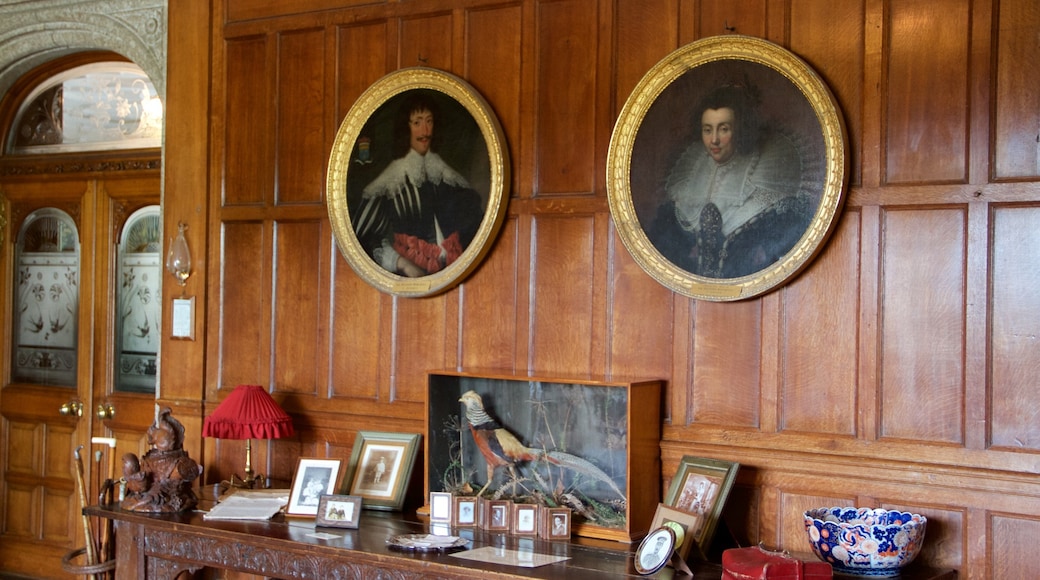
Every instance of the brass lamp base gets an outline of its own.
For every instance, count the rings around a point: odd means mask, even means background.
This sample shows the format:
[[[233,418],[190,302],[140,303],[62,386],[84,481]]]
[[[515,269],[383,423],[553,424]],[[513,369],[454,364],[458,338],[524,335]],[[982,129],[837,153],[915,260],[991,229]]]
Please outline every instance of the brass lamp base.
[[[222,485],[229,488],[250,489],[263,489],[267,487],[267,478],[261,474],[254,475],[249,473],[246,478],[240,478],[234,473],[229,480],[221,481]]]

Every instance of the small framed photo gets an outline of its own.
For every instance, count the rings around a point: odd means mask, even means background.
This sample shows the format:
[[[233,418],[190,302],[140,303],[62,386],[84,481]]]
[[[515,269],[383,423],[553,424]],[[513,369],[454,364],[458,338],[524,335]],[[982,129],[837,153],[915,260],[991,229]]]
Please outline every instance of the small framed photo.
[[[706,557],[705,551],[710,544],[727,497],[734,482],[739,467],[739,463],[684,455],[664,501],[665,505],[700,517],[695,526],[689,530],[699,549],[702,557]]]
[[[478,516],[480,501],[478,498],[471,496],[459,496],[454,498],[453,525],[459,527],[472,527],[478,524]]]
[[[367,509],[387,510],[396,511],[402,508],[419,448],[419,434],[410,434],[360,431],[357,436],[345,480],[345,492],[350,495],[358,495],[364,499],[363,507]]]
[[[514,504],[513,507],[511,533],[518,536],[537,536],[539,531],[539,506],[531,504]]]
[[[663,526],[671,528],[675,534],[675,549],[681,558],[685,561],[689,554],[692,546],[696,543],[695,531],[702,528],[703,516],[679,510],[660,503],[651,524],[651,529],[655,529]]]
[[[644,575],[648,575],[656,573],[670,561],[675,547],[675,532],[669,527],[660,527],[652,530],[643,540],[636,551],[634,563],[637,573]]]
[[[484,529],[490,531],[509,532],[512,512],[512,500],[488,500],[485,506],[483,524]]]
[[[336,495],[324,495],[320,497],[316,518],[316,525],[328,527],[349,528],[358,528],[362,502],[362,498],[358,496]]]
[[[448,492],[431,492],[429,500],[430,502],[430,523],[450,524],[452,520],[453,500],[452,494]]]
[[[342,461],[338,459],[320,458],[300,458],[294,476],[290,492],[290,498],[285,514],[292,516],[317,516],[321,496],[334,493],[338,485]]]
[[[571,538],[571,509],[564,507],[559,507],[555,508],[543,508],[543,515],[542,536],[547,539],[552,540],[565,540]]]

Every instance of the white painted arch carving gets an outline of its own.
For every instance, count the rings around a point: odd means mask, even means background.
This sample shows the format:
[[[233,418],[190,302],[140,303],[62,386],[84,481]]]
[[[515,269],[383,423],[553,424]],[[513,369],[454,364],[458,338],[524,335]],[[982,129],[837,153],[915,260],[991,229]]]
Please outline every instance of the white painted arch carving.
[[[161,98],[165,101],[167,30],[167,0],[17,0],[0,4],[0,59],[0,100],[19,78],[33,68],[61,56],[91,50],[108,50],[123,55],[142,68],[152,81]]]

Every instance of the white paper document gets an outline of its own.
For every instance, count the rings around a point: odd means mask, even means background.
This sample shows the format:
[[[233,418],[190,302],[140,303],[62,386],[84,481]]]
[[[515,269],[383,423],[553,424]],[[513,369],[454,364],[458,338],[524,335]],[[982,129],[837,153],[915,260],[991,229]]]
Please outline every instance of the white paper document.
[[[568,560],[568,557],[556,556],[548,554],[537,553],[532,550],[513,550],[497,547],[483,547],[467,551],[452,554],[454,557],[482,562],[508,565],[520,567],[533,568]]]
[[[269,519],[279,512],[288,502],[288,496],[277,497],[263,496],[255,496],[248,494],[234,494],[227,497],[203,516],[205,520],[226,519],[263,520]]]

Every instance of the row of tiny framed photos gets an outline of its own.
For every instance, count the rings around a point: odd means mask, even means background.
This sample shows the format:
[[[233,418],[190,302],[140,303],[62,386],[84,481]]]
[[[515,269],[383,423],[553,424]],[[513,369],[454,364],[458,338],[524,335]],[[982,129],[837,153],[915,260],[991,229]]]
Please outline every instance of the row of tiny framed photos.
[[[549,540],[568,540],[571,536],[571,509],[564,507],[550,507],[533,504],[516,503],[507,499],[488,499],[471,496],[456,496],[448,492],[430,492],[430,524],[446,524],[460,528],[474,527],[493,532],[503,532],[516,536],[539,537]]]

